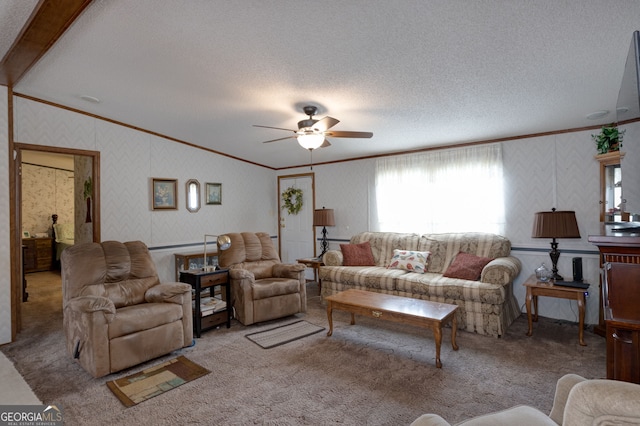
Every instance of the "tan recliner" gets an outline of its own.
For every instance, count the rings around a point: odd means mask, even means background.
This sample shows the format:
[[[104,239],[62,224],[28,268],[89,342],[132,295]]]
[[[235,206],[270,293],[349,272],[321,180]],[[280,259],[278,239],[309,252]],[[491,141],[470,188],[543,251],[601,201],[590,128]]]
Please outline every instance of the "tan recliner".
[[[283,317],[307,311],[306,292],[304,272],[305,266],[300,264],[282,264],[280,258],[268,233],[227,233],[231,240],[230,249],[218,251],[219,265],[224,268],[229,268],[233,303],[236,313],[236,317],[242,324],[247,325]]]
[[[530,406],[520,405],[501,411],[476,417],[456,424],[460,426],[505,426],[520,425],[525,426],[547,425],[552,426],[623,425],[640,425],[640,385],[621,381],[600,379],[587,380],[580,376],[573,374],[567,374],[559,379],[557,383],[553,406],[548,416],[542,412]],[[451,426],[443,418],[435,414],[425,414],[414,421],[410,426]]]
[[[80,365],[95,377],[101,377],[193,344],[191,286],[183,283],[160,283],[154,263],[145,244],[139,241],[127,242],[106,241],[102,243],[89,243],[72,246],[64,250],[61,259],[64,328],[68,353],[79,361]]]

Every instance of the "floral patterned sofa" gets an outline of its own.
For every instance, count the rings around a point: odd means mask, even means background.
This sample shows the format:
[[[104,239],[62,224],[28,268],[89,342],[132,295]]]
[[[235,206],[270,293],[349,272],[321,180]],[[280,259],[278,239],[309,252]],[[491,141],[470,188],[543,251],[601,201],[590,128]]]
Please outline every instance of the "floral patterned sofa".
[[[517,258],[510,256],[511,243],[508,239],[500,235],[483,233],[407,234],[384,232],[363,232],[352,237],[349,244],[341,245],[341,250],[329,250],[323,257],[324,266],[320,267],[319,274],[322,284],[321,296],[325,297],[352,288],[459,305],[457,316],[458,329],[498,337],[503,335],[508,327],[521,313],[512,289],[512,283],[520,272],[521,264]],[[426,256],[426,262],[420,260]]]

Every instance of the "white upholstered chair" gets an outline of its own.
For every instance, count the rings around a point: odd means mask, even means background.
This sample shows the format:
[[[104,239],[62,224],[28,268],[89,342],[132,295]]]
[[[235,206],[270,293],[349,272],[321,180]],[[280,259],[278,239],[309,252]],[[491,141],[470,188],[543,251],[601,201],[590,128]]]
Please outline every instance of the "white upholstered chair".
[[[522,405],[513,407],[505,410],[476,417],[456,424],[460,426],[525,426],[548,425],[552,426],[625,425],[640,425],[640,385],[620,381],[599,379],[593,380],[587,380],[575,374],[569,374],[560,378],[557,383],[553,406],[549,415],[529,406]],[[414,421],[410,426],[450,426],[450,424],[437,414],[425,414]]]

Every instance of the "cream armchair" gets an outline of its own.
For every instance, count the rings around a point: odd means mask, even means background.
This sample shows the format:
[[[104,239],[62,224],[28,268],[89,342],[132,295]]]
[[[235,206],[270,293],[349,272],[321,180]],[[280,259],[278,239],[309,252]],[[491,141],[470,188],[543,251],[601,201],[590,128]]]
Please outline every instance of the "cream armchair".
[[[224,268],[229,268],[233,304],[236,313],[236,317],[242,324],[247,325],[283,317],[306,311],[307,307],[304,271],[305,266],[300,264],[285,264],[281,263],[279,256],[268,233],[227,233],[231,240],[230,249],[218,251],[219,265]]]
[[[160,283],[155,266],[146,245],[140,241],[126,242],[107,241],[102,243],[90,243],[71,246],[62,253],[61,260],[63,303],[63,323],[68,353],[79,361],[80,365],[95,377],[101,377],[193,344],[191,286],[183,283]]]
[[[534,408],[522,405],[498,412],[480,416],[458,423],[459,426],[501,426],[524,425],[528,426],[543,425],[558,426],[617,425],[640,425],[640,385],[620,381],[599,379],[593,380],[587,380],[575,374],[568,374],[558,379],[552,410],[548,416]],[[450,426],[443,418],[435,414],[425,414],[414,421],[410,426]]]

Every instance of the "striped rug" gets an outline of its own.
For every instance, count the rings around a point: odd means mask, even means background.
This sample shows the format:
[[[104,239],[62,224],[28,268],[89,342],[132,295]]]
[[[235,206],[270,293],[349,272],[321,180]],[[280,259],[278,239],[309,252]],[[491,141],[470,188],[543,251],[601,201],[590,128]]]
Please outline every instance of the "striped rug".
[[[326,328],[315,325],[303,320],[300,320],[292,323],[276,327],[268,330],[247,334],[245,337],[265,349],[276,347],[319,332]]]

